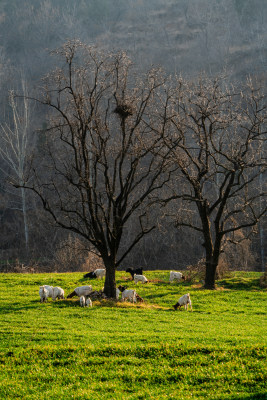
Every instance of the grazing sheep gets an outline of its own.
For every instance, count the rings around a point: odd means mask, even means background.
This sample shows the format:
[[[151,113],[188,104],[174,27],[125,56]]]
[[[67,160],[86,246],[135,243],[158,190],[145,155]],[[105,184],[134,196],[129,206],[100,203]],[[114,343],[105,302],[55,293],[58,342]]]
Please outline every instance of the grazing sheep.
[[[90,298],[87,298],[85,304],[87,307],[92,307],[92,302]]]
[[[123,286],[119,285],[118,288],[120,291],[121,292],[123,292],[126,288],[127,290],[127,286]]]
[[[181,272],[174,271],[170,271],[170,277],[169,281],[171,282],[175,280],[180,281],[185,279],[185,278]]]
[[[44,287],[48,290],[49,294],[49,295],[47,296],[52,298],[53,294],[53,286],[48,285],[44,285]]]
[[[46,295],[42,296],[45,302],[46,302],[49,297],[53,297],[53,286],[47,285],[42,285],[44,286],[40,286],[39,294],[41,299],[41,295],[40,292],[45,293],[45,294]],[[46,289],[45,290],[45,292],[43,292],[42,288]],[[43,302],[42,300],[41,302]]]
[[[71,293],[67,296],[67,298],[71,298],[75,296],[81,297],[82,296],[86,296],[90,294],[92,290],[92,286],[90,285],[86,285],[88,286],[84,286],[78,287]]]
[[[97,278],[100,279],[104,278],[106,273],[106,270],[104,269],[96,269],[94,272]]]
[[[188,309],[188,304],[190,305],[191,309],[192,312],[192,305],[190,297],[190,293],[186,294],[180,297],[177,303],[173,306],[176,311],[179,306],[179,310],[180,308],[180,307],[184,306],[187,311]]]
[[[119,285],[116,289],[116,300],[119,300],[120,295],[126,288],[126,286],[123,286]]]
[[[148,281],[146,277],[144,275],[134,274],[134,281],[136,285],[138,282],[144,283],[147,283]]]
[[[86,302],[85,297],[86,296],[81,296],[80,299],[80,305],[81,307],[85,307]]]
[[[116,298],[118,301],[121,292],[122,292],[128,287],[119,285],[116,289]]]
[[[130,301],[132,301],[132,303],[136,302],[136,291],[132,289],[127,290],[126,288],[122,293],[122,300],[124,301],[128,299]]]
[[[45,288],[45,286],[40,286],[39,291],[40,301],[41,303],[46,302],[48,297],[49,297],[49,293],[48,289]]]
[[[91,272],[90,272],[84,275],[83,278],[89,278],[93,279],[97,278],[97,277],[94,271],[93,271]]]
[[[60,299],[64,299],[64,290],[62,288],[58,287],[53,287],[52,292],[52,299],[54,302],[57,298]]]
[[[127,272],[131,274],[132,278],[133,280],[134,278],[134,274],[141,275],[143,274],[143,268],[133,268],[129,267],[125,272]]]

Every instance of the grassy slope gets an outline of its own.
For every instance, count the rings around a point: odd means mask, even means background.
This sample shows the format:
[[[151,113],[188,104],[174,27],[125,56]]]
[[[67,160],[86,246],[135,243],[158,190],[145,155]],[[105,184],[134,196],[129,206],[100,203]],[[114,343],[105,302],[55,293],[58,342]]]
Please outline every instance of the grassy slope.
[[[259,273],[236,273],[235,277],[219,282],[219,290],[211,292],[187,285],[168,282],[168,271],[152,271],[145,274],[150,281],[147,285],[138,284],[138,292],[145,300],[145,304],[137,306],[110,302],[94,303],[93,309],[79,308],[78,299],[64,300],[40,305],[38,292],[40,284],[48,284],[62,286],[67,294],[77,286],[89,283],[96,289],[103,287],[103,281],[83,280],[81,273],[65,274],[40,274],[28,275],[0,274],[0,323],[0,360],[1,364],[0,399],[7,399],[137,399],[265,399],[266,359],[267,340],[266,335],[266,309],[267,293],[258,286]],[[177,301],[178,297],[188,291],[191,295],[194,312],[173,311],[171,305]],[[118,283],[125,283],[125,272],[117,272]],[[127,281],[128,287],[134,287],[134,283]]]

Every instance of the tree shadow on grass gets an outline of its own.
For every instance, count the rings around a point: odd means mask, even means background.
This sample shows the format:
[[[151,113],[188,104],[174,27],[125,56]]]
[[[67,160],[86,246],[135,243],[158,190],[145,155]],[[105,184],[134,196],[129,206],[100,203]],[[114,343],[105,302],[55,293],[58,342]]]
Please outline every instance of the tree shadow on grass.
[[[21,305],[21,303],[14,303],[2,306],[0,308],[1,313],[4,314],[13,313],[24,310],[36,309],[38,305],[38,303],[41,304],[40,302],[36,301],[31,301],[30,304],[28,303],[24,305]]]
[[[257,394],[251,394],[239,396],[233,396],[228,399],[231,400],[267,400],[267,393],[261,393]]]
[[[218,286],[222,286],[226,289],[237,290],[263,290],[260,286],[260,279],[256,278],[252,279],[242,278],[233,278],[231,279],[222,280],[218,281]]]
[[[16,303],[0,307],[2,313],[12,313],[24,310],[41,309],[41,307],[46,307],[50,305],[52,305],[52,307],[64,308],[65,307],[75,307],[80,306],[79,300],[77,299],[71,300],[63,299],[65,300],[50,301],[43,303],[37,300],[33,300],[28,303],[24,305],[21,305],[21,303]]]

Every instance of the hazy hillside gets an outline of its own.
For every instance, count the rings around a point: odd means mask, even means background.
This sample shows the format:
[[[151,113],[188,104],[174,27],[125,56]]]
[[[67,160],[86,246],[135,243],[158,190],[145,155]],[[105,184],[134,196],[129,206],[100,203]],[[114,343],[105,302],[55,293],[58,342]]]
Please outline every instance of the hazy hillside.
[[[267,4],[265,0],[144,0],[80,0],[74,2],[70,0],[26,0],[22,2],[18,0],[1,1],[0,11],[1,57],[4,63],[30,71],[35,78],[49,67],[47,51],[59,46],[67,38],[79,38],[87,42],[109,48],[123,49],[129,52],[141,68],[151,64],[161,64],[170,72],[180,72],[184,74],[195,75],[204,70],[212,74],[226,68],[230,75],[241,78],[248,74],[266,74],[267,60]]]

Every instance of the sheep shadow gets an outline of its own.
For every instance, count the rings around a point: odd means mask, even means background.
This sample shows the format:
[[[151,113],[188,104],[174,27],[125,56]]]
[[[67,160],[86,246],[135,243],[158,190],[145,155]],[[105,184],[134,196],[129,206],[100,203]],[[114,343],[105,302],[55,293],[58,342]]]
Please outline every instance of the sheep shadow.
[[[75,307],[79,306],[80,308],[80,302],[78,298],[73,298],[75,299],[63,299],[51,302],[52,303],[54,307],[63,308]]]
[[[89,285],[87,284],[93,284],[93,283],[101,281],[101,279],[93,278],[85,278],[83,277],[81,278],[76,282],[79,283],[77,282],[81,283]]]

